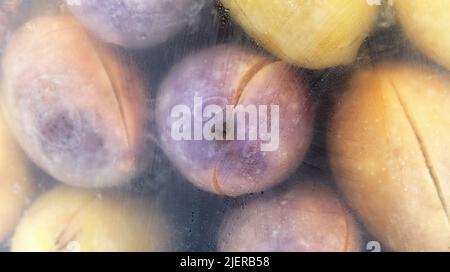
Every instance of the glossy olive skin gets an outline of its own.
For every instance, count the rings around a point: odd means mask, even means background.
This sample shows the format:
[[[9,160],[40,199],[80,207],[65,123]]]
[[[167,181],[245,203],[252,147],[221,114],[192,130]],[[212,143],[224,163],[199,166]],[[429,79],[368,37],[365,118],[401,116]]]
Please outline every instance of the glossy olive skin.
[[[220,45],[194,54],[183,60],[172,69],[160,87],[156,115],[161,144],[165,152],[178,169],[195,185],[204,190],[218,194],[230,196],[237,196],[249,193],[262,191],[280,183],[292,173],[301,162],[309,146],[313,130],[314,114],[314,105],[308,93],[308,86],[302,76],[296,73],[286,64],[268,59],[245,49],[229,45]],[[198,109],[194,104],[194,97],[202,97],[204,110],[210,105],[217,105],[220,111],[230,106],[237,110],[239,106],[267,107],[268,112],[272,104],[279,106],[279,120],[262,119],[257,121],[269,121],[275,127],[274,120],[279,126],[279,145],[275,150],[265,151],[261,148],[262,144],[261,138],[252,141],[249,136],[242,140],[238,140],[236,134],[228,140],[185,140],[177,140],[172,137],[172,129],[176,120],[171,114],[176,105],[184,105],[194,114]],[[224,139],[226,139],[233,127],[224,118],[225,124]],[[200,121],[204,124],[208,121],[205,118]],[[236,121],[233,125],[243,124]]]
[[[235,205],[226,215],[219,232],[218,247],[219,251],[232,252],[276,251],[285,252],[315,252],[320,251],[347,252],[360,250],[360,234],[355,220],[337,194],[330,188],[316,181],[307,181],[285,188],[251,198]]]
[[[74,1],[66,0],[67,5],[75,17],[85,26],[98,37],[104,41],[128,48],[141,48],[150,47],[164,42],[176,34],[185,27],[196,20],[199,12],[207,2],[203,0],[96,0],[82,0],[75,4]]]
[[[132,65],[123,61],[119,55],[100,45],[94,43],[79,24],[69,17],[39,17],[27,23],[17,31],[4,53],[2,65],[3,75],[1,102],[12,131],[27,154],[39,167],[58,180],[74,186],[91,187],[105,187],[126,184],[143,168],[152,151],[144,137],[148,115],[148,108],[145,102],[145,87]]]

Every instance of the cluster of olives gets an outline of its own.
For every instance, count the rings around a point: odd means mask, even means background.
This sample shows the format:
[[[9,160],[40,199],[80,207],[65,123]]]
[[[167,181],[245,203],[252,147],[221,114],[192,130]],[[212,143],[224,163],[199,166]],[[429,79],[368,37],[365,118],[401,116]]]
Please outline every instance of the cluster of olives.
[[[450,242],[450,138],[446,136],[450,131],[450,77],[446,69],[450,69],[450,36],[443,34],[450,25],[450,1],[395,0],[376,6],[365,0],[282,1],[270,0],[235,1],[181,0],[94,0],[38,1],[25,9],[20,1],[8,0],[0,3],[0,41],[2,45],[0,95],[0,243],[7,242],[12,251],[170,251],[179,248],[176,228],[163,206],[150,197],[121,190],[151,169],[160,148],[183,178],[202,191],[233,202],[225,214],[214,238],[218,251],[361,251],[365,230],[391,251],[449,251]],[[246,43],[261,46],[266,51],[234,42],[200,46],[175,63],[156,85],[148,80],[152,75],[135,62],[134,55],[145,56],[152,50],[165,53],[171,41],[185,32],[201,31],[201,16],[219,10],[219,5],[251,40]],[[342,94],[339,86],[329,92],[339,93],[327,127],[326,153],[333,175],[321,173],[320,178],[297,174],[317,134],[315,128],[321,114],[309,75],[322,69],[342,69],[349,69],[350,79],[345,82]],[[403,32],[417,50],[432,61],[417,63],[407,59],[362,66],[356,64],[360,48],[376,29],[385,11],[393,12]],[[253,128],[250,123],[243,139],[236,139],[235,122],[251,123],[251,118],[224,119],[211,125],[211,117],[225,115],[230,107],[235,114],[246,116],[250,105],[263,106],[276,105],[280,111],[264,118],[279,117],[268,129],[279,129],[276,149],[261,149],[265,142],[258,130],[252,139]],[[213,137],[185,140],[174,137],[174,108],[183,104],[182,110],[193,114],[199,110],[195,97],[201,97],[201,109],[216,109],[196,120],[186,119],[188,129],[198,121],[202,128],[210,126]],[[39,193],[36,171],[41,171],[59,183],[47,192]],[[28,14],[16,28],[20,6]],[[53,8],[53,12],[42,12],[43,2]]]

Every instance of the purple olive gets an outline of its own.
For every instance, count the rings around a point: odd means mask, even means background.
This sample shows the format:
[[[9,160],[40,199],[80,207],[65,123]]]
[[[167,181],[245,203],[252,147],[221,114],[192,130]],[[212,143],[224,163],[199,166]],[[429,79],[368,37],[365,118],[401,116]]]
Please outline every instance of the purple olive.
[[[144,86],[132,65],[128,64],[107,48],[93,42],[79,24],[70,17],[40,17],[30,21],[17,31],[4,53],[2,65],[3,78],[2,87],[2,102],[8,122],[20,144],[30,158],[51,176],[70,185],[88,187],[101,187],[125,184],[142,168],[145,157],[149,155],[145,144],[144,135],[147,112],[144,96]]]
[[[360,250],[360,236],[357,224],[345,205],[333,190],[318,182],[306,182],[297,185],[246,200],[229,211],[222,224],[219,235],[218,246],[219,251],[243,252],[250,251],[286,251],[302,252],[311,251],[315,252],[320,251],[347,252]]]
[[[193,54],[174,67],[162,84],[157,102],[157,111],[156,116],[162,146],[168,156],[180,171],[195,185],[201,189],[223,195],[234,196],[261,191],[280,183],[296,169],[302,160],[309,146],[313,129],[314,108],[304,79],[283,62],[275,61],[234,46],[222,45]]]
[[[104,41],[125,47],[136,48],[141,48],[148,47],[162,43],[166,41],[192,22],[199,14],[199,12],[206,2],[205,0],[74,0],[66,0],[66,3],[75,17],[92,32]]]

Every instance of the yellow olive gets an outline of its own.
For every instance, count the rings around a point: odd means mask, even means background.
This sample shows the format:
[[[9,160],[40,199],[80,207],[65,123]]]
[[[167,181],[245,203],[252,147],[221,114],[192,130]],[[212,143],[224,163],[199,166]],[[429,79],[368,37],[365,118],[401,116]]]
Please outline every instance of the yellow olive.
[[[156,205],[139,197],[117,192],[106,192],[73,188],[66,186],[60,186],[39,197],[32,205],[21,220],[12,240],[12,251],[81,251],[85,252],[102,251],[162,251],[169,250],[171,246],[170,237],[170,227],[162,212],[158,209]]]
[[[338,103],[329,133],[329,149],[331,163],[339,185],[353,208],[358,212],[368,229],[387,246],[394,250],[403,251],[448,251],[450,246],[450,136],[450,81],[449,77],[427,67],[403,63],[390,63],[356,72],[348,88]]]
[[[301,0],[280,1],[276,0],[221,0],[225,7],[229,9],[232,16],[243,28],[246,32],[259,42],[267,49],[280,58],[286,61],[302,67],[313,69],[320,69],[349,63],[353,62],[362,43],[371,30],[377,17],[377,6],[369,5],[366,0],[319,0],[315,1]]]
[[[444,67],[450,70],[450,36],[446,34],[450,28],[450,1],[446,0],[435,0],[431,1],[423,0],[396,0],[394,4],[397,17],[404,31],[413,44],[426,55]]]
[[[29,202],[33,192],[32,175],[29,163],[18,146],[10,133],[8,128],[5,123],[2,116],[0,116],[0,243],[2,243],[13,231],[21,215],[23,210]]]

